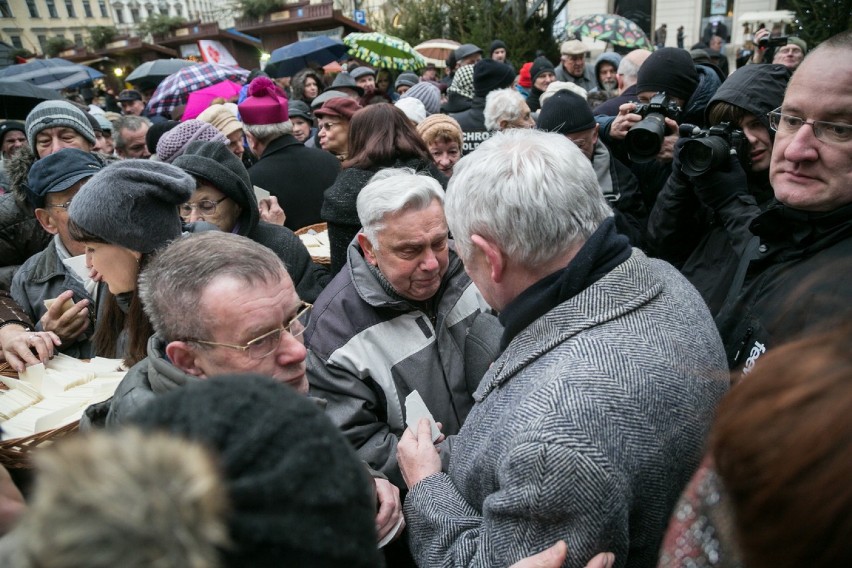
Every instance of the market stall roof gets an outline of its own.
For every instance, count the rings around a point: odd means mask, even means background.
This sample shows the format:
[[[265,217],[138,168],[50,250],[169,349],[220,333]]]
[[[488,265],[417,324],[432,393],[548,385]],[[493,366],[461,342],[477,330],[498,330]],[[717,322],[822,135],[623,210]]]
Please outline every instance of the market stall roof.
[[[795,18],[795,13],[788,10],[779,10],[775,11],[748,12],[744,13],[737,19],[740,23],[756,23],[793,22]]]

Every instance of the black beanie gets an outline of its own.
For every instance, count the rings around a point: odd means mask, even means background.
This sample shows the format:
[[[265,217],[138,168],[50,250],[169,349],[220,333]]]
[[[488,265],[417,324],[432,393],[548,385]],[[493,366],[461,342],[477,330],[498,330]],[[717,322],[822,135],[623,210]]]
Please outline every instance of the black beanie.
[[[230,500],[229,530],[234,547],[224,552],[227,567],[261,567],[306,566],[325,568],[345,566],[356,568],[381,566],[375,529],[376,499],[367,470],[339,431],[313,401],[288,386],[259,375],[225,375],[202,381],[194,381],[158,396],[129,420],[147,431],[161,431],[203,444],[217,455]]]
[[[500,48],[504,49],[508,49],[507,48],[506,44],[501,40],[497,39],[491,43],[489,51],[489,55],[493,54],[494,51]]]
[[[179,121],[169,120],[165,120],[151,125],[146,133],[146,146],[151,155],[156,155],[157,144],[164,134],[181,124]]]
[[[594,127],[596,123],[588,103],[580,96],[568,90],[560,90],[546,100],[540,112],[537,125],[539,130],[563,134],[569,134],[588,130]]]
[[[678,97],[688,101],[691,97],[699,83],[698,73],[689,52],[683,49],[671,47],[655,50],[639,68],[636,89],[637,93],[648,91],[659,92],[664,92],[668,95]]]
[[[515,77],[515,73],[511,66],[489,59],[482,59],[475,64],[473,75],[474,96],[484,98],[492,91],[499,89],[506,88],[513,84]]]
[[[536,78],[543,72],[549,72],[554,73],[554,65],[544,56],[539,56],[534,61],[530,69],[530,76],[533,83],[535,83]]]

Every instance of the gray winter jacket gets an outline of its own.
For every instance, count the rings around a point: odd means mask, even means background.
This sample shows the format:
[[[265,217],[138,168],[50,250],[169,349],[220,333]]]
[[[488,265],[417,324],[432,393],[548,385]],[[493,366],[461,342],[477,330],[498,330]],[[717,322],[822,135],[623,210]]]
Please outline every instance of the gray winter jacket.
[[[555,70],[555,75],[557,81],[574,83],[583,88],[588,92],[597,87],[597,81],[595,74],[594,67],[587,61],[584,69],[583,76],[578,78],[571,75],[566,71],[561,63],[557,64]]]
[[[502,328],[495,317],[485,312],[488,307],[466,274],[458,257],[451,250],[449,265],[441,286],[433,301],[431,313],[426,313],[408,302],[391,296],[371,271],[355,241],[349,249],[348,264],[332,281],[317,300],[305,337],[309,349],[307,369],[312,395],[328,400],[327,414],[341,429],[356,449],[360,457],[372,467],[385,473],[392,482],[404,488],[396,460],[396,445],[405,428],[405,397],[416,389],[436,420],[443,423],[443,433],[457,433],[473,404],[472,395],[489,364],[496,357]],[[476,338],[468,338],[468,332],[479,317],[492,321],[476,326],[485,330]]]
[[[427,477],[410,489],[404,507],[412,554],[420,567],[507,566],[564,538],[571,553],[565,566],[580,567],[599,551],[613,551],[617,566],[654,567],[671,509],[700,460],[716,404],[728,388],[728,373],[719,335],[698,293],[674,268],[635,249],[631,257],[588,288],[546,313],[517,335],[490,368],[474,396],[476,403],[452,445],[448,471]]]
[[[83,282],[72,275],[60,259],[56,243],[57,235],[43,251],[29,258],[16,272],[12,282],[11,292],[14,300],[20,305],[35,324],[37,330],[42,330],[40,320],[47,310],[44,304],[44,300],[55,298],[65,290],[72,290],[74,294],[72,299],[75,303],[86,298],[100,308],[103,302],[97,301],[102,298],[93,298],[85,289]],[[66,342],[58,348],[64,354],[79,358],[90,358],[96,355],[90,340],[93,330],[94,318],[90,317],[92,322],[86,332],[73,343]],[[106,285],[98,284],[98,295],[101,296]]]

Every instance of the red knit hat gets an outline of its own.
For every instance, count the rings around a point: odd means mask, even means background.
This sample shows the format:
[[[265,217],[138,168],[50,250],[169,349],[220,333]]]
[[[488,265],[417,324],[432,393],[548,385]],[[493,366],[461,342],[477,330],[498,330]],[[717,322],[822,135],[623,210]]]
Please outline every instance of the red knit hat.
[[[289,119],[287,97],[281,89],[267,77],[256,77],[249,86],[248,96],[238,107],[243,124],[254,125],[273,124],[285,122]]]
[[[523,65],[520,70],[518,83],[520,86],[528,89],[532,87],[532,81],[530,72],[533,62],[528,62]]]

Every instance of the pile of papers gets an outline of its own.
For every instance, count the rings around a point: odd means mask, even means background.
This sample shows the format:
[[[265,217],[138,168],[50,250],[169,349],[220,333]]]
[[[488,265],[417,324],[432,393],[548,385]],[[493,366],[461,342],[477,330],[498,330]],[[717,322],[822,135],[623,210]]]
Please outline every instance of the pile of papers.
[[[3,430],[2,439],[6,440],[28,436],[70,424],[80,419],[85,409],[90,405],[109,399],[126,373],[120,369],[122,361],[118,359],[95,358],[87,363],[61,354],[57,355],[46,363],[29,367],[16,379],[0,377],[8,389],[0,392],[0,426]]]
[[[312,230],[298,236],[299,237],[308,250],[312,258],[326,258],[330,257],[330,248],[328,230],[318,233]]]

